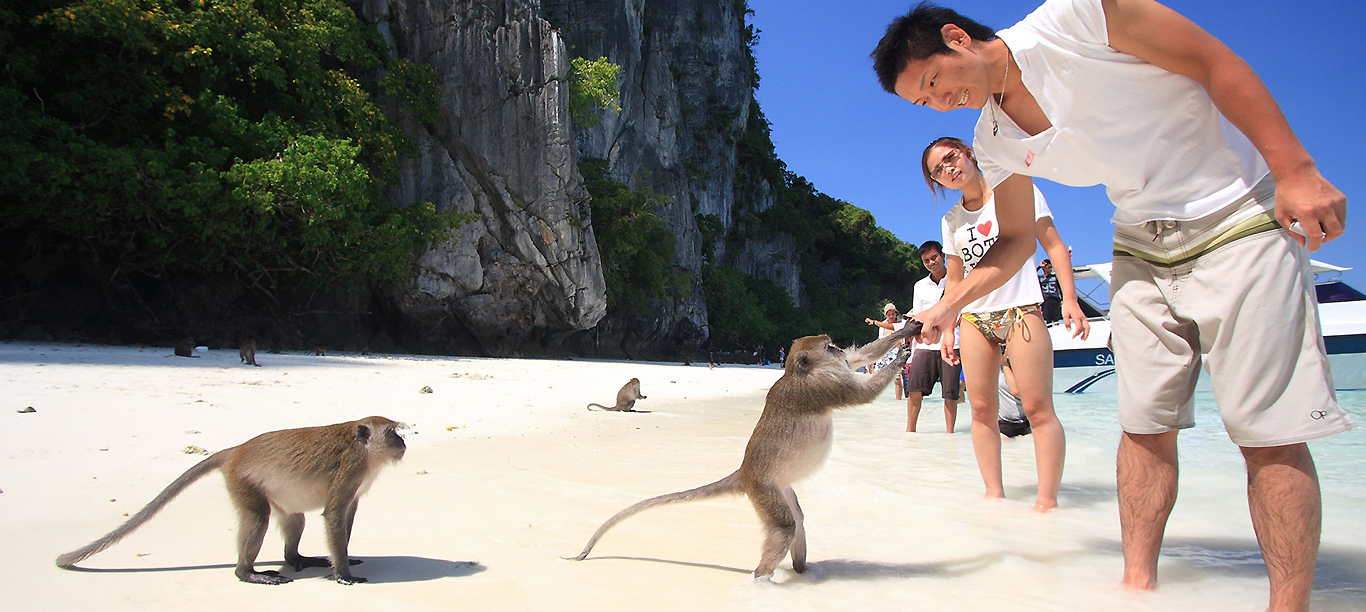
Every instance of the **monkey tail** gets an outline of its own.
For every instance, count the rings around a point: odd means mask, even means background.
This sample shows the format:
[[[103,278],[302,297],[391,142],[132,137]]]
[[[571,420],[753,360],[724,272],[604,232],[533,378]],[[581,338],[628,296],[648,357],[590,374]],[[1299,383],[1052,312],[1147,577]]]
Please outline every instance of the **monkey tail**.
[[[158,513],[162,508],[192,484],[209,473],[221,467],[225,462],[228,456],[225,451],[220,451],[193,466],[163,490],[159,495],[125,523],[99,539],[81,548],[59,556],[56,560],[56,566],[63,568],[70,568],[77,563],[113,545],[135,530]]]
[[[592,411],[594,406],[595,406],[602,410],[609,411],[614,411],[617,409],[614,407],[610,407],[604,406],[600,404],[594,403],[590,403],[586,406],[588,410]]]
[[[739,481],[739,470],[715,482],[689,490],[662,495],[639,502],[619,512],[602,524],[589,540],[581,553],[576,556],[563,558],[573,560],[582,560],[586,558],[599,539],[611,528],[626,518],[651,507],[677,502],[710,498],[725,494],[741,492]]]

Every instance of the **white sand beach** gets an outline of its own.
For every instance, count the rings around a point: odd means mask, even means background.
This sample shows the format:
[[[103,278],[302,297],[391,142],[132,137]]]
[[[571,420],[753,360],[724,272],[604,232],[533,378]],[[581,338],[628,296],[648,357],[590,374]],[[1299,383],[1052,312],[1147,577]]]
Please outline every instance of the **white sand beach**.
[[[559,559],[578,552],[597,526],[618,510],[642,499],[711,482],[735,469],[778,369],[740,366],[399,356],[259,354],[260,369],[240,365],[236,351],[208,351],[199,359],[174,358],[169,349],[0,342],[0,548],[8,559],[0,590],[10,610],[238,610],[242,609],[501,610],[1260,610],[1266,603],[1266,580],[1247,515],[1240,460],[1216,423],[1183,437],[1182,489],[1162,560],[1162,588],[1156,593],[1128,593],[1118,587],[1121,566],[1113,477],[1116,431],[1100,406],[1058,404],[1070,438],[1060,511],[1045,516],[1029,512],[1035,479],[1029,439],[1005,443],[1007,501],[983,501],[962,407],[956,435],[945,435],[937,398],[928,398],[919,434],[904,434],[905,406],[888,392],[874,404],[842,411],[835,416],[835,446],[825,468],[796,488],[807,516],[811,569],[797,576],[786,560],[771,584],[756,584],[750,574],[759,557],[759,523],[745,498],[733,497],[652,509],[616,526],[583,563]],[[188,446],[218,451],[266,431],[339,422],[376,414],[408,423],[406,459],[384,472],[359,506],[350,551],[368,584],[341,586],[327,580],[330,569],[281,569],[281,538],[271,526],[257,569],[280,569],[296,581],[282,586],[250,585],[234,579],[236,519],[219,476],[205,477],[125,541],[80,563],[82,571],[59,570],[52,559],[98,538],[124,521],[203,455],[186,453]],[[1366,502],[1357,488],[1329,484],[1360,465],[1327,462],[1316,448],[1325,482],[1325,524],[1314,603],[1316,611],[1366,609],[1366,536],[1358,531]],[[611,404],[617,389],[632,376],[642,381],[641,414],[586,411],[588,401]],[[325,556],[320,517],[310,514],[301,551]],[[1355,430],[1341,444],[1366,445]]]

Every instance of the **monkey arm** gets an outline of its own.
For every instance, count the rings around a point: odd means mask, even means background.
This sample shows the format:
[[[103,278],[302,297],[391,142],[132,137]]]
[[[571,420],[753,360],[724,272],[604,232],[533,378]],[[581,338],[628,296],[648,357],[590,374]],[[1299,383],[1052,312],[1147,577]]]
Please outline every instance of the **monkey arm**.
[[[921,329],[920,322],[912,320],[907,322],[899,329],[893,333],[861,347],[851,352],[845,353],[851,369],[855,369],[871,364],[875,362],[903,340],[919,334]]]

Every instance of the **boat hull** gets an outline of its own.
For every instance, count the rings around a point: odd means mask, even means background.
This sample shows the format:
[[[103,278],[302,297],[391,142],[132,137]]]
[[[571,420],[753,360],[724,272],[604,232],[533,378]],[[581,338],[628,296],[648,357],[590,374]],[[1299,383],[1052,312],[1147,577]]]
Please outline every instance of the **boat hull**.
[[[1109,335],[1109,322],[1104,320],[1092,320],[1091,340],[1082,342],[1070,338],[1067,330],[1059,325],[1050,326],[1050,335],[1054,345],[1054,393],[1078,393],[1115,392],[1117,387],[1113,354],[1107,346]],[[1366,332],[1324,336],[1335,389],[1339,391],[1366,389]],[[1209,375],[1202,369],[1197,385],[1197,391],[1209,391]]]

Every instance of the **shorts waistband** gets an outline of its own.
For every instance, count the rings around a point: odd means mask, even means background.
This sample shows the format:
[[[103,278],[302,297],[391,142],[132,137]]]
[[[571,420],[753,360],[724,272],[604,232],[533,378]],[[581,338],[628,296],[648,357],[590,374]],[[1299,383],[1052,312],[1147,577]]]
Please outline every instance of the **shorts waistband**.
[[[1251,236],[1281,229],[1273,214],[1275,184],[1268,175],[1243,196],[1217,212],[1192,221],[1156,220],[1137,225],[1116,225],[1113,255],[1135,257],[1155,266],[1168,268],[1187,263],[1237,240]]]

